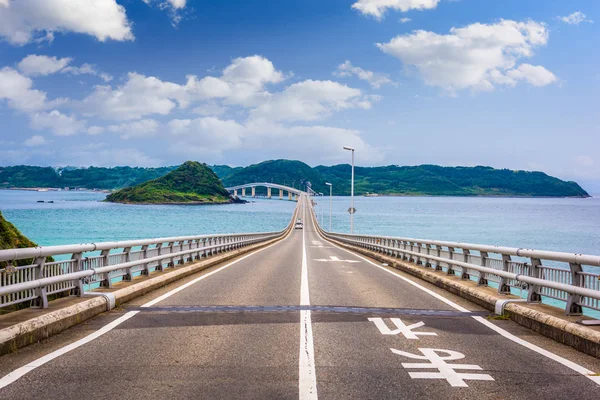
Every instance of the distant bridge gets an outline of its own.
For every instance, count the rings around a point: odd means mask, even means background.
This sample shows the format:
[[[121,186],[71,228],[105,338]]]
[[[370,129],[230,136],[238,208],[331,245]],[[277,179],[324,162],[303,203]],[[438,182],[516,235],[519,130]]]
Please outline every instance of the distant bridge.
[[[246,189],[251,189],[251,197],[256,197],[256,187],[267,187],[267,198],[272,198],[272,189],[279,189],[279,198],[283,199],[284,195],[284,191],[286,191],[288,195],[288,199],[296,201],[299,196],[307,193],[302,190],[287,186],[273,183],[261,182],[263,183],[250,183],[226,188],[229,192],[233,192],[234,197],[238,197],[238,191],[241,191],[241,197],[246,197]]]

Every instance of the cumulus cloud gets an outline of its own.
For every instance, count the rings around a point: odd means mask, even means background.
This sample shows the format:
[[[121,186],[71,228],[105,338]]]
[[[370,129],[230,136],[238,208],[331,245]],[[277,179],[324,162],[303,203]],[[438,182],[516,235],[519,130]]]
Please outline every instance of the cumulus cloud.
[[[46,109],[57,105],[65,101],[64,99],[59,99],[49,102],[47,101],[47,97],[45,92],[33,88],[33,82],[30,78],[23,75],[11,68],[7,67],[0,69],[0,100],[6,100],[11,108],[21,111],[29,112]]]
[[[105,130],[105,128],[100,126],[92,126],[87,129],[87,133],[90,135],[98,135],[104,132]]]
[[[389,79],[387,75],[366,70],[356,66],[353,66],[350,61],[346,60],[346,61],[338,66],[336,71],[334,72],[334,76],[341,77],[346,77],[355,76],[362,80],[367,81],[371,86],[375,88],[379,88],[383,85],[388,84],[393,84],[392,80]]]
[[[312,121],[328,116],[334,111],[355,108],[369,109],[371,105],[370,100],[362,95],[361,91],[333,81],[326,81],[306,80],[288,86],[284,91],[275,94],[263,102],[251,112],[251,116],[256,119],[265,119],[273,121]]]
[[[231,120],[222,120],[215,117],[205,117],[192,120],[172,120],[168,125],[168,130],[172,137],[169,150],[175,154],[205,159],[209,162],[218,161],[225,153],[234,154],[251,150],[259,150],[263,153],[275,154],[279,157],[286,158],[300,158],[309,162],[340,162],[346,160],[345,154],[340,154],[340,142],[354,147],[359,150],[363,161],[368,162],[380,162],[383,158],[383,154],[377,149],[371,147],[363,141],[358,131],[326,126],[290,126],[263,120],[251,120],[244,124]]]
[[[388,9],[397,10],[403,12],[407,12],[411,10],[418,10],[435,9],[440,1],[441,0],[357,0],[352,6],[352,8],[357,10],[363,14],[371,16],[379,20],[382,19]]]
[[[39,135],[34,135],[24,141],[24,145],[30,147],[37,147],[45,144],[46,142],[45,138],[43,136]]]
[[[185,8],[187,4],[187,0],[143,0],[147,5],[157,4],[161,10],[167,10],[172,20],[172,25],[176,27],[182,18],[180,11]]]
[[[567,24],[574,25],[578,25],[583,22],[586,22],[593,23],[593,21],[586,18],[588,17],[583,13],[579,11],[577,11],[567,16],[559,17],[556,18]]]
[[[87,74],[99,77],[106,82],[113,80],[111,75],[97,71],[93,65],[85,63],[79,67],[68,65],[74,60],[68,57],[60,58],[41,55],[30,54],[20,61],[17,66],[22,73],[28,76],[44,76],[60,72],[73,75],[80,75]]]
[[[110,132],[121,133],[121,139],[127,139],[152,136],[158,131],[159,125],[157,121],[150,119],[141,120],[114,125],[107,126]]]
[[[47,129],[60,136],[69,136],[80,132],[85,131],[86,123],[77,119],[75,116],[63,114],[57,110],[53,110],[49,112],[37,112],[31,116],[31,128],[39,130]]]
[[[534,47],[546,45],[548,38],[548,31],[544,24],[533,21],[519,22],[508,20],[501,20],[494,24],[485,24],[477,23],[461,28],[452,28],[449,34],[443,35],[428,31],[420,30],[393,38],[390,42],[376,44],[381,50],[401,60],[405,66],[413,67],[420,73],[426,84],[441,87],[450,92],[466,89],[478,90],[491,90],[497,85],[507,84],[511,85],[518,80],[524,80],[538,86],[554,82],[557,78],[543,67],[534,67],[528,64],[517,65],[518,60],[532,56]]]
[[[264,89],[266,84],[280,83],[284,78],[284,74],[276,70],[271,61],[261,56],[251,56],[233,60],[229,66],[224,69],[220,77],[209,76],[202,78],[193,75],[189,75],[185,84],[163,81],[156,77],[148,77],[135,73],[130,73],[125,84],[115,88],[107,85],[96,86],[92,94],[82,101],[82,106],[86,113],[92,115],[98,115],[104,118],[122,120],[139,119],[152,114],[166,115],[178,106],[185,108],[193,101],[220,99],[227,103],[249,107],[255,105],[271,95]]]
[[[134,36],[131,31],[131,25],[127,18],[124,7],[120,5],[114,0],[89,0],[85,1],[69,0],[14,0],[12,1],[5,1],[0,9],[0,37],[15,45],[24,45],[34,40],[52,40],[55,32],[71,32],[91,35],[103,42],[110,39],[119,41],[133,40]]]
[[[402,17],[399,21],[399,22],[404,24],[405,23],[411,22],[412,20],[411,18],[405,17],[403,19]]]
[[[64,69],[72,60],[72,58],[64,58],[50,57],[48,56],[31,54],[20,61],[17,66],[22,73],[29,76],[44,76],[58,72]]]
[[[226,108],[217,104],[213,103],[205,103],[193,109],[194,113],[206,116],[217,116],[222,114],[226,112]]]

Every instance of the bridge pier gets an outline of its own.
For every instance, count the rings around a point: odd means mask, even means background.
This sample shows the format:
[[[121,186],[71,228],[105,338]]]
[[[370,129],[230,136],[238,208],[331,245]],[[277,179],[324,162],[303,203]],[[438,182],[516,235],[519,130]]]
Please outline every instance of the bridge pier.
[[[238,196],[238,192],[237,189],[234,189],[234,197],[237,197]]]
[[[242,188],[242,197],[246,197],[246,188]]]
[[[254,189],[257,189],[253,186],[251,189],[251,193],[253,198],[256,197],[256,190]]]
[[[282,199],[283,199],[283,189],[279,189],[279,198]]]
[[[288,200],[290,200],[291,202],[292,198],[292,194],[289,190],[288,193]]]
[[[272,195],[271,193],[271,189],[269,186],[267,189],[267,198],[270,199],[271,199]]]

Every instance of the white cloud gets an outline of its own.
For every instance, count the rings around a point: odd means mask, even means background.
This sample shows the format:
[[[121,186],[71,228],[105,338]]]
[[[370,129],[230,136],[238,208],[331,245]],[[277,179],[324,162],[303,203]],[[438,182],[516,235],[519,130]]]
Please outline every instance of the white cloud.
[[[440,0],[359,0],[351,6],[355,9],[362,13],[362,14],[371,16],[377,19],[382,19],[387,10],[390,9],[398,10],[402,12],[407,12],[411,10],[423,10],[436,8]]]
[[[182,19],[182,14],[179,12],[186,7],[187,0],[143,0],[145,4],[151,5],[156,2],[161,10],[167,10],[171,18],[173,27],[176,27]]]
[[[127,18],[124,7],[113,0],[88,0],[84,1],[70,0],[19,0],[5,2],[4,7],[0,7],[0,36],[15,45],[23,45],[34,40],[52,40],[54,32],[71,32],[91,35],[103,42],[109,39],[121,41],[134,39],[130,23]]]
[[[72,58],[65,58],[49,57],[49,56],[30,54],[19,62],[18,65],[19,70],[24,74],[30,76],[44,76],[58,72],[64,69],[72,60]]]
[[[377,73],[371,71],[365,70],[359,67],[353,66],[350,61],[346,60],[345,62],[339,65],[334,73],[335,76],[342,77],[349,77],[355,75],[360,79],[368,82],[371,86],[375,88],[379,88],[383,85],[393,83],[385,74]]]
[[[556,18],[567,24],[574,25],[578,25],[583,22],[586,22],[593,23],[593,21],[588,19],[586,15],[579,11],[577,11],[567,16],[559,17]]]
[[[593,159],[592,158],[592,157],[585,155],[580,155],[575,158],[575,161],[577,165],[583,166],[587,167],[592,166],[595,164]]]
[[[0,70],[0,100],[7,100],[10,107],[17,110],[29,112],[44,109],[65,101],[60,99],[51,102],[47,102],[46,93],[32,88],[33,82],[31,79],[21,74],[17,71],[11,68],[6,67]]]
[[[251,56],[233,60],[229,66],[224,69],[221,77],[208,76],[201,79],[193,75],[189,75],[184,85],[176,83],[163,81],[155,77],[148,77],[135,73],[130,73],[125,84],[116,88],[106,85],[96,86],[93,93],[82,101],[82,106],[86,114],[102,116],[107,119],[125,120],[134,119],[139,119],[152,114],[168,115],[178,104],[181,108],[186,108],[190,102],[214,99],[222,99],[228,104],[242,105],[248,107],[255,105],[271,95],[264,89],[266,84],[281,82],[284,78],[284,74],[275,69],[271,61],[261,56]]]
[[[399,21],[399,22],[404,24],[405,23],[411,22],[412,20],[411,18],[405,17],[403,19],[402,17]]]
[[[177,141],[177,147],[185,148],[186,146],[211,148],[215,151],[219,152],[239,146],[245,130],[243,126],[232,120],[222,120],[215,117],[205,117],[191,120],[187,119],[183,120],[179,119],[173,120],[168,123],[168,128],[173,136],[186,139]]]
[[[46,141],[44,137],[40,135],[34,135],[24,141],[24,145],[30,147],[35,147],[40,146],[46,143]]]
[[[414,67],[420,73],[426,84],[441,87],[450,92],[464,89],[479,90],[491,90],[497,85],[514,83],[515,79],[524,79],[533,84],[549,83],[555,80],[550,78],[550,72],[540,67],[534,67],[528,64],[521,66],[516,65],[519,59],[533,56],[533,47],[545,45],[548,39],[548,32],[545,25],[534,21],[518,22],[507,20],[501,20],[494,24],[485,24],[477,23],[461,28],[452,28],[449,34],[443,35],[428,31],[420,30],[393,38],[390,42],[376,45],[384,52],[398,58],[407,66]]]
[[[54,134],[61,136],[68,136],[73,135],[79,132],[85,131],[85,121],[81,121],[72,115],[70,116],[63,114],[57,110],[53,110],[49,112],[37,112],[31,116],[31,124],[32,128],[39,130],[47,129],[51,130]]]
[[[90,135],[98,135],[104,132],[105,130],[105,128],[100,126],[92,126],[87,129],[87,133]]]
[[[157,121],[150,119],[144,119],[136,121],[130,122],[117,125],[110,125],[107,129],[112,132],[121,133],[121,139],[127,139],[152,136],[158,131],[159,125]]]
[[[371,105],[369,100],[361,95],[361,91],[333,81],[326,81],[306,80],[288,86],[283,92],[277,93],[263,102],[251,112],[251,116],[256,119],[265,119],[273,121],[312,121],[328,116],[334,111],[353,108],[369,109]]]
[[[63,152],[59,155],[60,164],[65,165],[86,166],[100,166],[104,167],[125,166],[155,167],[163,164],[162,160],[155,158],[149,156],[137,149],[127,148],[119,148],[101,149],[102,144],[93,144],[93,146],[79,147],[74,146],[71,151]]]
[[[97,76],[105,82],[109,82],[114,78],[109,74],[100,72],[96,70],[95,66],[87,63],[83,63],[80,67],[72,66],[68,66],[59,72],[74,75],[82,75],[87,74]]]
[[[213,103],[207,103],[199,106],[193,109],[193,112],[204,116],[217,116],[223,114],[226,110],[226,108],[217,104]]]
[[[528,64],[521,64],[515,69],[509,70],[506,74],[507,77],[515,81],[524,80],[534,86],[545,86],[557,81],[556,76],[545,68],[541,66],[535,66]]]

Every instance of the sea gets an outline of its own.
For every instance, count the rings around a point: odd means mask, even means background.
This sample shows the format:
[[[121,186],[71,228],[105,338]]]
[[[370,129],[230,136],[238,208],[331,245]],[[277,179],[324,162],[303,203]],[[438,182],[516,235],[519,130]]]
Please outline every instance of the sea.
[[[596,255],[600,255],[600,198],[496,198],[474,197],[367,197],[357,196],[354,200],[354,233],[462,242]],[[127,205],[104,202],[106,193],[82,191],[46,191],[0,190],[0,211],[28,237],[40,245],[44,246],[221,233],[265,232],[282,230],[289,222],[296,203],[286,199],[247,198],[247,204],[205,205]],[[338,232],[350,232],[350,197],[314,197],[316,214],[323,228]],[[584,267],[589,272],[600,273],[600,267]],[[586,310],[586,314],[600,318],[600,312]],[[550,298],[549,303],[562,306]]]
[[[474,197],[369,197],[355,196],[354,233],[441,240],[600,255],[600,198],[496,198]],[[257,232],[277,231],[283,229],[290,219],[296,203],[284,199],[246,198],[250,203],[240,204],[187,206],[183,205],[128,205],[103,202],[106,193],[82,191],[46,191],[0,190],[0,211],[30,239],[43,246],[148,238],[224,233]],[[331,230],[338,232],[350,232],[350,197],[315,197],[316,204],[315,211],[324,228],[329,229],[331,216]]]

